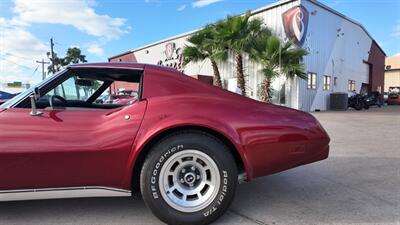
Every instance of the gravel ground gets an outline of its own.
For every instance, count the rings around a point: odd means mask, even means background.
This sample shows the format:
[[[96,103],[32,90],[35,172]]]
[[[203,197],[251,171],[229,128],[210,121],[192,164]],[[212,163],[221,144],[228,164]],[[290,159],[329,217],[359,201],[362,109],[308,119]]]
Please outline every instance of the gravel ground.
[[[249,183],[242,184],[238,188],[235,200],[228,212],[214,224],[266,224],[270,225],[287,224],[299,225],[308,224],[400,224],[400,106],[390,106],[382,108],[372,108],[368,111],[326,112],[314,113],[329,133],[332,139],[330,157],[326,160],[297,168],[271,176],[257,179]],[[53,224],[90,225],[161,224],[146,208],[141,199],[117,198],[94,198],[92,199],[71,199],[16,202],[6,202],[0,203],[0,225],[42,225]]]

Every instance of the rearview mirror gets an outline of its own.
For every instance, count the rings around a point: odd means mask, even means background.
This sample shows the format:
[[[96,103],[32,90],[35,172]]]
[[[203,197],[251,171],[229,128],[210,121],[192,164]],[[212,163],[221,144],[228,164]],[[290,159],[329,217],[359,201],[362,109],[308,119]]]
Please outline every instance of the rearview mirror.
[[[93,82],[92,80],[84,79],[76,79],[75,82],[76,85],[85,87],[89,87],[93,86]]]

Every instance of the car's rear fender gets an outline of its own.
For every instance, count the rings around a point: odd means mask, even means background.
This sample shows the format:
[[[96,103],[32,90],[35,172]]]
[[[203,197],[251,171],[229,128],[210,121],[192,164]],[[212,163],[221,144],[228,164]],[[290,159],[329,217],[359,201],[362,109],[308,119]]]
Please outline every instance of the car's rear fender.
[[[165,118],[160,117],[156,118],[150,116],[146,113],[141,129],[136,138],[131,153],[129,157],[123,184],[123,188],[131,188],[132,182],[132,173],[139,172],[134,170],[135,167],[140,166],[146,155],[153,144],[162,137],[174,131],[185,129],[196,129],[205,131],[209,131],[210,135],[214,133],[223,137],[228,141],[230,145],[234,147],[232,150],[236,152],[240,157],[241,162],[247,175],[251,178],[252,170],[246,159],[245,153],[239,137],[236,131],[228,125],[215,120],[211,120],[200,116],[196,117],[187,115],[186,118],[182,116],[173,116]],[[184,122],[182,121],[190,121],[190,123]]]

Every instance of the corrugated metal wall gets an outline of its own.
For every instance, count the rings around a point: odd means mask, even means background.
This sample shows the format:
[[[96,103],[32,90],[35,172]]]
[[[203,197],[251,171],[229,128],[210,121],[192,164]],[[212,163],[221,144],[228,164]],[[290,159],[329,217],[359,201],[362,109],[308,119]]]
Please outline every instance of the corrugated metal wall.
[[[313,72],[317,74],[317,89],[313,90],[307,89],[307,81],[300,81],[299,91],[299,109],[310,111],[317,109],[324,110],[328,109],[330,92],[348,92],[348,80],[356,80],[356,90],[359,91],[362,83],[368,83],[369,72],[368,66],[363,62],[368,60],[368,53],[370,49],[372,41],[366,33],[357,25],[307,0],[303,0],[302,4],[310,14],[307,35],[303,47],[307,49],[310,54],[305,57],[304,61],[306,65],[307,71]],[[332,76],[332,84],[330,90],[323,90],[323,75]],[[337,85],[333,85],[334,76],[337,77]]]
[[[274,81],[273,86],[277,87],[286,83],[285,87],[286,103],[287,106],[307,111],[312,111],[316,109],[324,110],[328,109],[329,101],[329,94],[333,92],[347,92],[347,86],[349,78],[356,81],[356,89],[359,90],[362,83],[368,83],[368,68],[363,61],[368,59],[368,54],[372,41],[370,37],[357,25],[308,0],[288,1],[284,4],[276,3],[273,7],[255,14],[254,17],[262,18],[265,22],[265,25],[283,40],[287,42],[282,20],[282,15],[285,11],[301,4],[306,8],[309,13],[308,27],[305,40],[302,47],[308,50],[310,54],[305,57],[304,61],[307,71],[312,72],[317,74],[317,89],[313,90],[307,88],[307,81],[303,80],[292,80],[288,81],[283,77]],[[151,63],[155,64],[164,58],[165,45],[169,42],[174,42],[177,48],[185,48],[187,35],[171,40],[143,49],[134,52],[138,62]],[[258,99],[258,87],[264,76],[260,73],[261,66],[250,61],[247,56],[244,56],[244,71],[246,76],[248,96]],[[236,79],[236,74],[234,58],[233,54],[231,54],[226,62],[218,63],[222,79],[226,86],[229,79]],[[184,72],[189,75],[213,75],[210,61],[206,61],[197,63],[191,63],[186,66]],[[331,76],[331,81],[332,85],[330,90],[323,90],[323,75]],[[337,77],[337,84],[333,85],[334,77]]]
[[[388,92],[390,87],[400,87],[400,69],[395,70],[385,71],[385,80],[384,91],[387,92]]]

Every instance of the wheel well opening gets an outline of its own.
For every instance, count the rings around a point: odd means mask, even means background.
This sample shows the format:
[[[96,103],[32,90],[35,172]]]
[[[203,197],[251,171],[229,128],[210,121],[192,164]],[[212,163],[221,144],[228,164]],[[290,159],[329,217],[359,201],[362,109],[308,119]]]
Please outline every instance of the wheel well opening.
[[[245,172],[244,164],[240,155],[236,148],[230,140],[223,135],[211,129],[203,127],[197,126],[186,126],[182,127],[178,127],[167,130],[161,133],[156,136],[145,145],[135,163],[132,176],[132,193],[140,193],[140,177],[141,169],[147,156],[151,149],[154,145],[165,137],[173,133],[180,131],[199,131],[207,133],[217,138],[221,141],[226,145],[227,145],[231,153],[234,158],[238,170],[238,174]]]

